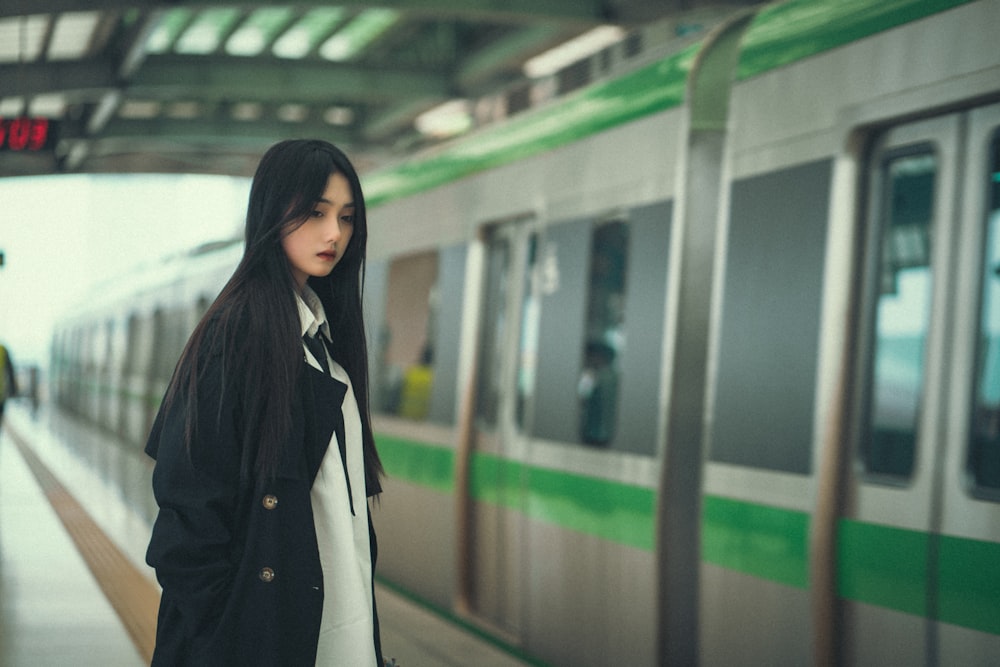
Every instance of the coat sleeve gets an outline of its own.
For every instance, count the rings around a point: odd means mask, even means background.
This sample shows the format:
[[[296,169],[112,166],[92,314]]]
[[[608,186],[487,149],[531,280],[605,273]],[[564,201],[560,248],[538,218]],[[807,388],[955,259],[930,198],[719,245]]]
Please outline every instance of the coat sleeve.
[[[193,649],[212,634],[231,590],[235,566],[233,553],[240,482],[240,451],[235,400],[231,388],[224,389],[221,357],[216,354],[208,358],[199,376],[196,429],[189,444],[185,442],[185,423],[188,416],[187,397],[184,391],[178,391],[173,401],[160,409],[145,451],[156,460],[153,475],[153,492],[159,508],[146,557],[163,589],[160,624],[168,620],[172,627],[158,628],[158,642],[166,636]]]

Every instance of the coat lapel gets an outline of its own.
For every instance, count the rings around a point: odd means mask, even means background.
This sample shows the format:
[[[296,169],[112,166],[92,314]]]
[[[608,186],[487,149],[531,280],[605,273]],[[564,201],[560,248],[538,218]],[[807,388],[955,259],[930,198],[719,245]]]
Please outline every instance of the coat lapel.
[[[305,455],[310,485],[313,483],[324,458],[332,435],[335,433],[347,488],[348,498],[352,514],[354,513],[352,486],[348,469],[345,432],[342,407],[348,386],[340,381],[304,362],[306,367],[304,371],[308,386],[304,392],[304,405],[307,424],[312,421],[312,427],[307,429],[307,441],[305,445]]]
[[[342,457],[346,457],[343,442],[343,426],[342,404],[348,386],[307,364],[302,373],[305,377],[303,396],[304,409],[306,422],[311,424],[311,428],[307,428],[305,447],[305,452],[310,484],[315,478],[327,449],[332,435],[336,433],[338,442],[342,451]]]

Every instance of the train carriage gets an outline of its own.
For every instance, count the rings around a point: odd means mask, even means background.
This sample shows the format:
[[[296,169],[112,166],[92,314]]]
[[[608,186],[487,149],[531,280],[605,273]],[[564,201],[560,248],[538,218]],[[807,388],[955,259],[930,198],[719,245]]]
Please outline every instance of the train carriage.
[[[382,580],[427,604],[477,627],[542,665],[662,664],[988,664],[1000,650],[1000,470],[996,227],[1000,222],[1000,58],[992,27],[1000,24],[1000,1],[793,0],[732,14],[707,36],[669,49],[628,47],[594,60],[592,84],[363,179],[369,206],[369,257],[365,295],[377,442],[389,475],[377,519]],[[106,332],[104,366],[76,357],[99,344],[74,334],[112,318],[149,333],[165,369],[177,346],[235,263],[236,247],[180,261],[171,280],[117,305],[113,316],[92,311],[57,335],[56,387],[62,404],[110,427],[116,410],[69,391],[92,385],[141,383],[147,399],[162,390],[163,372],[150,370],[129,379],[142,354],[116,363],[114,351],[140,349]],[[121,408],[118,431],[134,440],[137,434]]]

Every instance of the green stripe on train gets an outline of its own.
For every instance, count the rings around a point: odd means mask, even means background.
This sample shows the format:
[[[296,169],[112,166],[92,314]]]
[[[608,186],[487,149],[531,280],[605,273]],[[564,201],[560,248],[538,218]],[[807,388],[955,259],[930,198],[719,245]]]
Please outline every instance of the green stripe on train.
[[[782,66],[973,1],[969,0],[882,0],[875,2],[868,0],[792,0],[784,3],[769,6],[760,11],[743,37],[737,78],[743,80]]]
[[[454,451],[448,448],[427,445],[385,435],[379,434],[376,437],[379,456],[388,475],[415,484],[448,494],[452,493],[454,488]]]
[[[702,520],[702,560],[729,569],[800,588],[808,588],[808,536],[810,516],[805,513],[707,495],[703,497]]]
[[[362,177],[367,203],[370,208],[568,144],[631,121],[681,105],[685,98],[687,79],[701,42],[613,80],[594,83],[549,105],[514,116],[502,124],[490,126],[453,143],[428,158],[416,158]],[[736,77],[744,79],[974,0],[793,0],[766,8],[757,15],[744,36]]]
[[[636,119],[679,105],[683,102],[687,78],[697,51],[696,45],[620,78],[596,84],[569,95],[558,103],[523,113],[502,124],[486,127],[464,141],[456,143],[429,158],[412,160],[362,177],[366,203],[371,207],[439,186],[466,176],[550,150]]]
[[[1000,635],[1000,544],[926,533],[844,519],[838,525],[838,584],[841,597]],[[655,544],[655,492],[640,487],[508,461],[489,454],[474,454],[471,473],[472,496],[476,501],[503,506],[549,524],[651,552]],[[803,589],[809,586],[808,541],[810,517],[808,513],[708,495],[702,499],[702,558],[705,562],[763,579]],[[379,450],[389,476],[443,493],[454,493],[454,450],[386,436],[378,436]],[[937,551],[939,566],[934,578],[927,575],[928,554]],[[936,598],[928,596],[927,582],[937,579]]]
[[[655,492],[648,489],[587,476],[571,474],[500,459],[493,455],[478,454],[473,457],[471,479],[472,495],[476,500],[515,509],[532,518],[606,540],[645,550],[652,550],[654,545]]]
[[[1000,544],[846,520],[840,521],[838,536],[838,592],[843,597],[994,634],[1000,634]],[[930,553],[938,554],[937,572],[929,572]],[[936,589],[928,590],[928,583],[937,580]]]
[[[837,544],[838,574],[838,593],[844,598],[891,608],[908,613],[927,616],[927,571],[928,535],[922,532],[866,523],[846,519],[839,522]]]
[[[533,518],[618,543],[646,550],[652,550],[654,541],[655,494],[652,490],[579,475],[573,475],[502,459],[493,455],[476,453],[469,472],[473,499],[479,501],[513,509]],[[402,480],[444,493],[451,493],[454,489],[454,451],[450,448],[427,445],[380,434],[377,439],[379,452],[387,473]]]

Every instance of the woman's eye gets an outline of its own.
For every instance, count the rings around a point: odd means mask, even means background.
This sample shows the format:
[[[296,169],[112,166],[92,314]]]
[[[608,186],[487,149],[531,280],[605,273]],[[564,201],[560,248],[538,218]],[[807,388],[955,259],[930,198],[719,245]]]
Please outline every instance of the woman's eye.
[[[323,212],[318,210],[313,210],[311,214],[311,217],[315,218],[319,218],[323,217]]]
[[[340,218],[343,223],[353,225],[355,220],[355,217],[352,213],[351,215],[345,215]]]

